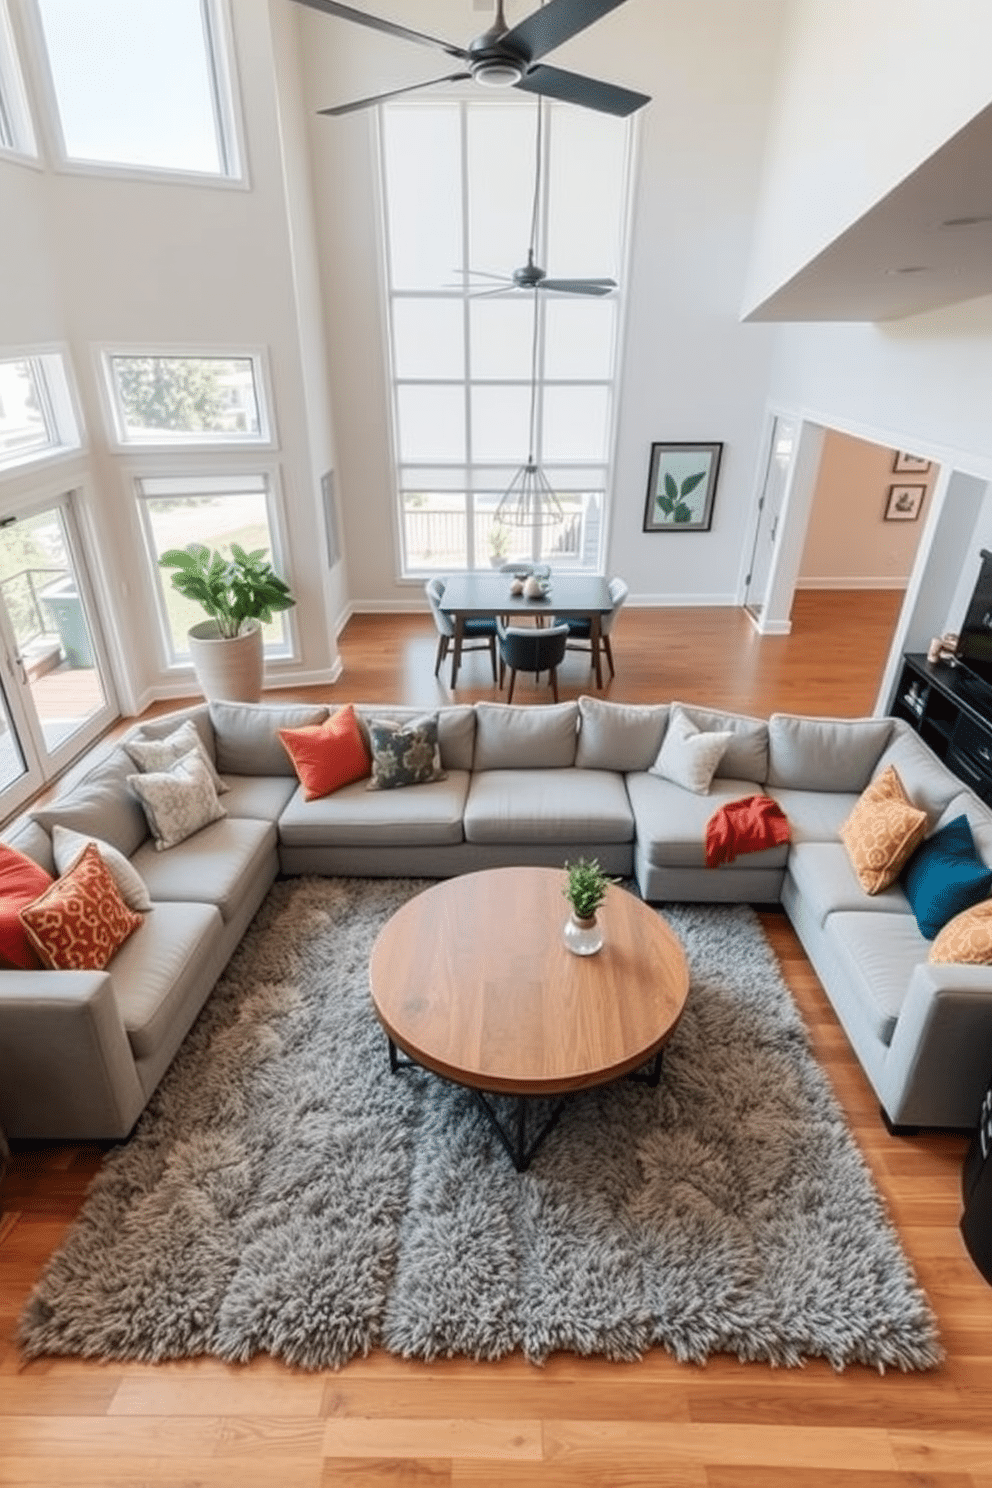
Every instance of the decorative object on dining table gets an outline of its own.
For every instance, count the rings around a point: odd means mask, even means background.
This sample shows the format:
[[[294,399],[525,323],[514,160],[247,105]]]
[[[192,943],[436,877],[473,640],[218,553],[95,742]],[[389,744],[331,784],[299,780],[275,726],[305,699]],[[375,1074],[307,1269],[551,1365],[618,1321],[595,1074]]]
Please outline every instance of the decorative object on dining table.
[[[919,517],[927,488],[925,484],[893,484],[889,489],[888,497],[883,520],[890,521],[896,520],[913,521]]]
[[[540,577],[536,572],[526,578],[523,583],[521,592],[526,599],[533,600],[542,600],[548,597],[550,589],[550,579]]]
[[[723,443],[664,443],[652,442],[643,530],[647,532],[690,531],[708,531],[711,525],[713,505]]]
[[[568,879],[562,892],[572,905],[572,912],[565,924],[563,932],[564,943],[569,950],[578,955],[590,955],[599,951],[603,944],[603,933],[597,919],[597,911],[612,884],[619,881],[604,874],[597,859],[580,858],[577,862],[564,864]]]

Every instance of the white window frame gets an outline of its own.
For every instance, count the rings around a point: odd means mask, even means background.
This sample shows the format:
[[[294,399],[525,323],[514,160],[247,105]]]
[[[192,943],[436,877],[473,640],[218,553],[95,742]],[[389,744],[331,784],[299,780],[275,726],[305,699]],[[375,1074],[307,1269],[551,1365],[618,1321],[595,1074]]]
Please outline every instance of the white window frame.
[[[178,182],[244,190],[250,188],[242,110],[234,63],[234,37],[229,0],[201,0],[207,61],[212,84],[212,104],[221,168],[217,171],[196,171],[185,167],[151,166],[132,163],[96,160],[70,155],[65,141],[56,86],[48,57],[43,23],[37,0],[25,0],[37,88],[44,107],[45,135],[57,170],[64,173],[109,176],[130,179]]]
[[[465,369],[470,367],[468,297],[465,289],[394,290],[390,273],[385,134],[382,108],[377,111],[377,202],[380,225],[380,269],[385,307],[385,352],[389,387],[394,494],[393,509],[399,582],[417,583],[449,566],[418,567],[410,562],[406,544],[405,496],[422,488],[445,489],[463,495],[466,527],[466,567],[485,568],[488,558],[475,550],[476,495],[502,495],[516,469],[491,462],[474,462],[471,455],[470,408],[472,386],[531,386],[522,379],[471,379],[467,370],[462,380],[398,378],[395,372],[392,340],[393,304],[397,300],[451,298],[464,305]],[[554,487],[561,495],[584,494],[600,501],[599,528],[595,564],[577,564],[577,572],[600,568],[606,548],[617,435],[617,398],[622,359],[625,300],[623,291],[629,250],[631,195],[637,135],[635,123],[630,123],[624,162],[624,199],[627,205],[626,220],[621,224],[620,287],[615,293],[617,302],[611,374],[608,379],[561,379],[539,372],[537,390],[537,459],[542,466],[543,403],[546,390],[559,386],[593,386],[607,389],[608,448],[601,462],[556,461],[547,465]],[[455,387],[464,391],[466,458],[462,461],[403,461],[399,445],[399,388],[406,385]],[[469,245],[464,193],[466,140],[465,113],[472,107],[486,106],[467,96],[459,102],[463,184],[462,250],[468,263]],[[545,362],[546,301],[538,299],[539,366]],[[546,238],[550,170],[546,153],[540,216]],[[533,531],[533,554],[536,558],[540,531]],[[408,479],[420,471],[425,476],[422,484]],[[439,486],[436,478],[443,473],[449,478]],[[550,138],[545,136],[545,151],[550,149]],[[519,468],[527,451],[521,449]],[[459,470],[465,479],[454,481]],[[533,108],[533,100],[521,106]]]
[[[0,156],[38,165],[38,148],[7,0],[0,0]]]
[[[32,347],[0,347],[0,362],[26,361],[31,364],[49,438],[48,444],[6,454],[0,452],[0,478],[29,466],[39,465],[76,454],[82,447],[82,425],[75,388],[70,375],[70,363],[67,350],[49,345]]]
[[[97,348],[99,367],[98,379],[109,445],[117,451],[229,450],[233,448],[272,450],[278,447],[267,353],[263,347],[130,345],[116,344]],[[114,358],[147,358],[184,360],[249,360],[252,366],[259,425],[258,434],[177,431],[174,435],[159,431],[136,435],[128,431],[117,394],[113,366]]]
[[[159,479],[189,483],[191,496],[210,494],[204,490],[196,490],[197,483],[205,484],[217,480],[236,482],[240,480],[262,481],[271,543],[269,558],[273,568],[281,576],[286,577],[285,506],[279,468],[276,464],[244,461],[203,464],[199,462],[149,460],[129,467],[124,473],[131,489],[140,527],[154,605],[161,661],[166,672],[188,671],[192,665],[189,652],[179,652],[174,647],[164,599],[165,586],[171,582],[169,574],[159,568],[147,502],[156,495],[143,490],[143,481]],[[295,620],[295,608],[280,612],[285,631],[285,642],[281,647],[265,648],[265,663],[290,664],[299,662],[299,640]]]

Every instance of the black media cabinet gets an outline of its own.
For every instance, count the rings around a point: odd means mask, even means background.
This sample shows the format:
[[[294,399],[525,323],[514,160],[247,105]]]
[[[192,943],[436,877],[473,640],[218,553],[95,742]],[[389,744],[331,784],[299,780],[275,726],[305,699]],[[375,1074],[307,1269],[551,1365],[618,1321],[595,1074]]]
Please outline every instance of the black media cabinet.
[[[941,760],[985,802],[992,806],[992,691],[985,698],[979,685],[970,682],[962,668],[943,662],[930,664],[924,654],[906,653],[889,707],[889,713],[908,722]]]

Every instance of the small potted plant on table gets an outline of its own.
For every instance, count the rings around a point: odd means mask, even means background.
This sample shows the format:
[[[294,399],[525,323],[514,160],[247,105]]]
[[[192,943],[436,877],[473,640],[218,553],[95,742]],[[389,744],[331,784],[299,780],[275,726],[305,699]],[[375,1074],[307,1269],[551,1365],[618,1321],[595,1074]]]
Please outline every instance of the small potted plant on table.
[[[563,893],[572,906],[572,913],[564,927],[564,943],[574,954],[589,955],[598,951],[603,943],[603,934],[596,913],[607,893],[610,885],[619,881],[604,874],[597,859],[580,858],[576,863],[565,863],[567,878]]]
[[[198,603],[211,618],[192,626],[188,633],[190,651],[200,687],[207,699],[258,702],[261,696],[263,671],[263,624],[271,621],[273,612],[287,609],[296,604],[286,583],[274,573],[263,549],[248,552],[232,542],[230,559],[195,542],[182,549],[169,549],[160,556],[159,566],[174,569],[172,584],[182,594]]]

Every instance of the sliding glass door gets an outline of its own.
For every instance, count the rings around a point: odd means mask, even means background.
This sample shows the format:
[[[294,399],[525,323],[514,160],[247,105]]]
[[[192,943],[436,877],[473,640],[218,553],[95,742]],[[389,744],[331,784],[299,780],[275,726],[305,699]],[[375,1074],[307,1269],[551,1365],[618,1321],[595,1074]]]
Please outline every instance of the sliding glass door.
[[[0,520],[0,815],[7,816],[96,738],[118,713],[68,498],[42,508]]]

